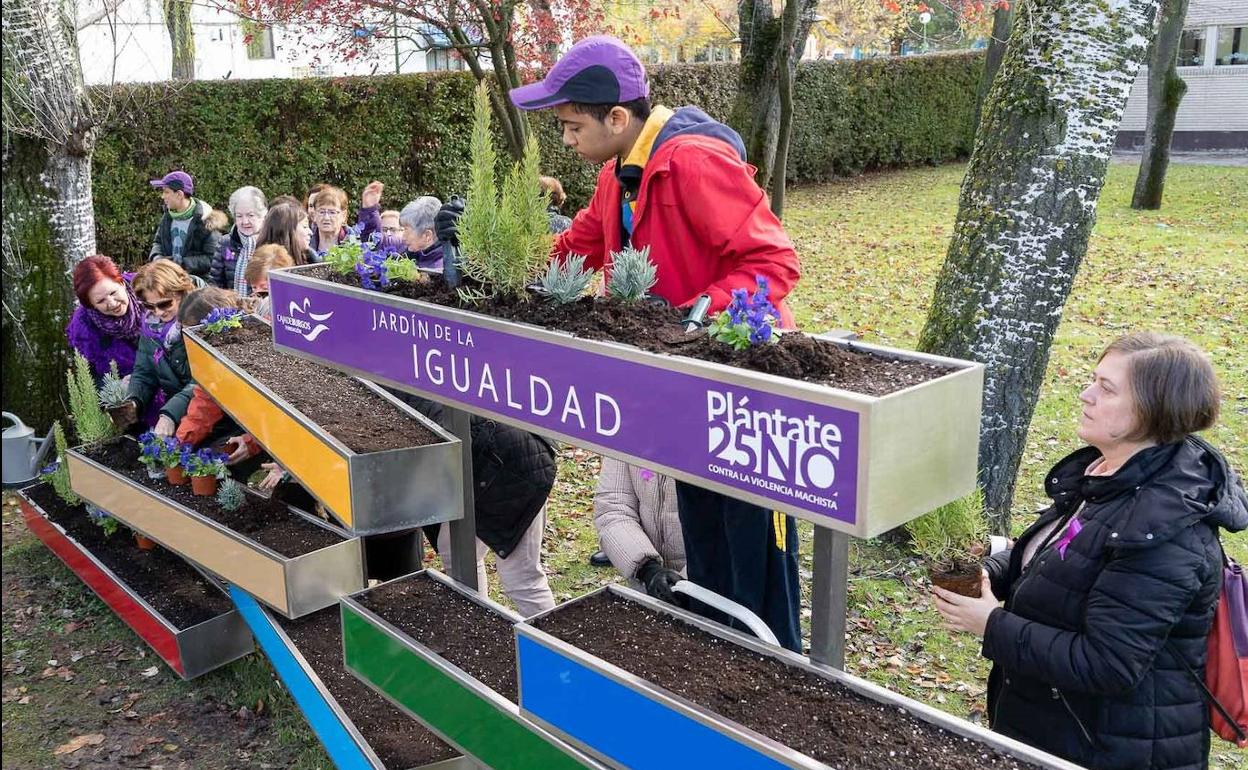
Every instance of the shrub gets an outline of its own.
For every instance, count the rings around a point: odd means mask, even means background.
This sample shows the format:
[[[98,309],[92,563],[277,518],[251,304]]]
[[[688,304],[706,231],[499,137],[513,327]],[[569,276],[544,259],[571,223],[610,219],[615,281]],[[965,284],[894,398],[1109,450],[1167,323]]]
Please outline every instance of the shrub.
[[[112,437],[116,432],[111,420],[101,406],[100,399],[88,361],[80,353],[74,352],[74,366],[66,373],[71,415],[79,442],[89,444]]]
[[[988,537],[987,520],[984,512],[983,491],[977,488],[972,494],[946,504],[915,519],[905,525],[912,539],[912,549],[930,565],[945,569],[960,565],[977,564],[984,552],[984,547]]]
[[[216,495],[216,501],[222,508],[228,511],[235,511],[241,507],[245,499],[245,493],[242,485],[233,479],[227,478],[221,482]]]
[[[60,420],[53,422],[52,430],[57,454],[57,461],[45,469],[42,478],[51,484],[56,494],[68,505],[77,505],[82,501],[72,489],[68,466],[68,445]]]
[[[109,370],[102,379],[102,384],[98,391],[99,403],[106,409],[118,407],[126,400],[128,390],[124,380],[120,375],[116,361],[111,361]]]
[[[611,273],[606,285],[607,291],[610,295],[627,302],[644,299],[657,281],[657,268],[649,258],[649,245],[640,250],[628,246],[620,252],[612,254],[612,262]]]
[[[595,270],[586,270],[584,266],[585,255],[570,255],[564,260],[552,260],[540,282],[541,288],[550,300],[558,304],[569,304],[578,300],[584,295],[595,275]]]

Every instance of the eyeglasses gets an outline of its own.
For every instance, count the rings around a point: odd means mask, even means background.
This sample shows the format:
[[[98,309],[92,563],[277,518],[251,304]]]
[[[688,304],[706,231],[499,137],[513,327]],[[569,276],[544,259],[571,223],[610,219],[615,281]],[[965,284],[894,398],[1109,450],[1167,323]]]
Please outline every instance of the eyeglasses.
[[[385,227],[383,226],[380,231],[384,234],[397,234],[402,232],[402,227]]]
[[[325,217],[335,217],[341,214],[341,210],[333,209],[318,209],[316,212],[318,216]]]
[[[139,302],[146,310],[162,312],[171,308],[176,300],[170,298],[151,303],[144,301]]]

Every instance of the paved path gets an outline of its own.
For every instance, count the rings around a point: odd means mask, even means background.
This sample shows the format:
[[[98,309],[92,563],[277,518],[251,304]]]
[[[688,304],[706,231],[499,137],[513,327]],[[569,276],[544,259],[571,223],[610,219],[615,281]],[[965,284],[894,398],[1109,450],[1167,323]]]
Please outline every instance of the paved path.
[[[1171,156],[1171,163],[1189,165],[1208,165],[1242,167],[1248,167],[1248,150],[1218,150],[1214,151],[1190,152],[1173,152]],[[1118,150],[1113,154],[1112,161],[1118,163],[1131,163],[1138,164],[1143,156],[1140,152]]]

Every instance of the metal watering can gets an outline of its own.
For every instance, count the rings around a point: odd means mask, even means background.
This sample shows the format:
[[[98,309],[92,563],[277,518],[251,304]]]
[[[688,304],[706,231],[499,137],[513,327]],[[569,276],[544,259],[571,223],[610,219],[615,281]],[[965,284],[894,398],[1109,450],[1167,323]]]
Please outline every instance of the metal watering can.
[[[53,436],[51,432],[42,438],[35,436],[33,429],[26,425],[14,413],[2,412],[4,420],[11,422],[11,426],[4,428],[2,436],[2,465],[0,475],[4,486],[16,486],[30,483],[37,478],[39,468],[48,451],[53,446]]]

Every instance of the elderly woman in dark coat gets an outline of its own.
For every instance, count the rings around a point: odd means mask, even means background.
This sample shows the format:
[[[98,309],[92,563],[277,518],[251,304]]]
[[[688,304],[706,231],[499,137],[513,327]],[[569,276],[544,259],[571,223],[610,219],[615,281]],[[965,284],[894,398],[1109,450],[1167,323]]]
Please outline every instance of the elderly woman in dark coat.
[[[1207,767],[1210,745],[1209,710],[1196,677],[1203,677],[1207,640],[1223,574],[1218,529],[1234,532],[1248,528],[1248,495],[1220,452],[1193,434],[1215,424],[1220,397],[1214,371],[1204,354],[1183,338],[1136,332],[1111,343],[1098,364],[1091,383],[1081,394],[1080,438],[1090,444],[1057,463],[1045,481],[1053,503],[1007,552],[993,556],[986,564],[982,598],[970,599],[934,587],[935,603],[950,627],[983,636],[982,653],[994,663],[989,681],[988,714],[992,729],[1090,768],[1132,770],[1200,770]]]

